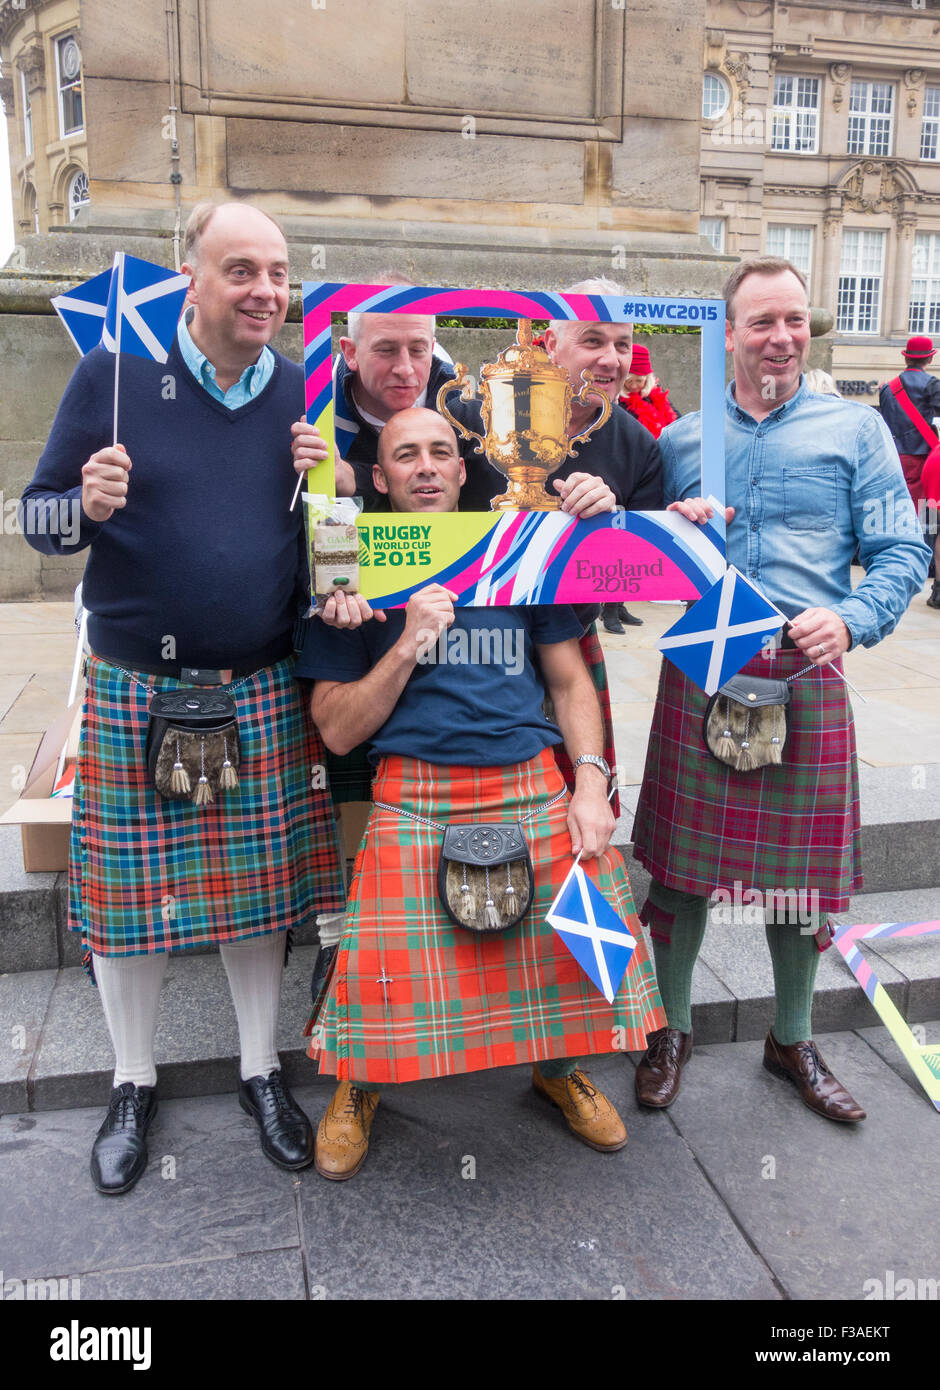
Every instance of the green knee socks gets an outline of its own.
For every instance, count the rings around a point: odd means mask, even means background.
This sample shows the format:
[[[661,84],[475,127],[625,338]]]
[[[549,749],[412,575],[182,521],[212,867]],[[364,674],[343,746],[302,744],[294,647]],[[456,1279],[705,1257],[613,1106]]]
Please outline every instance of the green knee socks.
[[[655,906],[674,915],[670,943],[654,939],[653,948],[657,978],[669,1027],[691,1033],[691,986],[693,971],[704,937],[707,924],[708,898],[673,890],[653,880],[648,895]]]
[[[773,1035],[780,1044],[785,1046],[812,1038],[812,1001],[820,953],[813,935],[820,926],[819,918],[814,913],[809,930],[803,930],[795,923],[767,921],[765,929],[773,967],[776,1001]]]

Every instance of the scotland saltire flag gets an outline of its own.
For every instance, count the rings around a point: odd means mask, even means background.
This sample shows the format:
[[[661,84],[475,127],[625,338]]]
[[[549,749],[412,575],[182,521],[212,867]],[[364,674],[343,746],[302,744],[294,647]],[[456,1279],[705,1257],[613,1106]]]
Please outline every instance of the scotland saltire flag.
[[[657,645],[664,655],[709,696],[740,670],[760,648],[765,637],[778,631],[787,619],[755,586],[731,565],[726,572],[659,640]]]
[[[123,352],[165,363],[190,282],[190,277],[118,251],[115,256],[101,345],[111,352]]]
[[[101,342],[113,273],[110,269],[50,300],[63,323],[80,355],[84,356]]]
[[[625,924],[590,880],[576,860],[547,914],[547,919],[578,963],[609,1003],[613,1002],[637,943]]]

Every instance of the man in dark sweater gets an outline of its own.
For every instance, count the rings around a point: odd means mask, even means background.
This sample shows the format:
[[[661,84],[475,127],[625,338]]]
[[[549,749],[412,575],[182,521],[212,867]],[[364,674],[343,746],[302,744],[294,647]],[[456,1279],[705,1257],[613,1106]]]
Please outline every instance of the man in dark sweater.
[[[169,951],[218,944],[237,1013],[241,1050],[240,1105],[258,1122],[264,1154],[284,1169],[303,1168],[314,1158],[311,1126],[283,1083],[274,1039],[287,931],[345,903],[331,803],[314,770],[323,767],[323,745],[305,717],[293,674],[293,631],[309,591],[302,517],[289,511],[293,482],[289,428],[303,407],[303,371],[268,345],[285,320],[288,301],[287,247],[279,226],[259,209],[235,203],[197,206],[186,228],[186,272],[192,276],[188,305],[165,365],[125,355],[121,361],[119,445],[111,447],[114,359],[100,347],[83,357],[68,386],[24,504],[79,508],[78,535],[30,534],[30,543],[50,554],[89,547],[83,590],[91,646],[70,849],[70,929],[79,932],[97,983],[117,1059],[111,1101],[92,1152],[92,1177],[99,1192],[129,1191],[147,1166],[146,1134],[156,1110],[153,1042],[160,988]],[[205,776],[212,745],[204,739],[194,795],[161,795],[149,779],[146,755],[149,705],[156,692],[206,696],[213,688],[233,701],[238,736],[224,746],[228,775]]]

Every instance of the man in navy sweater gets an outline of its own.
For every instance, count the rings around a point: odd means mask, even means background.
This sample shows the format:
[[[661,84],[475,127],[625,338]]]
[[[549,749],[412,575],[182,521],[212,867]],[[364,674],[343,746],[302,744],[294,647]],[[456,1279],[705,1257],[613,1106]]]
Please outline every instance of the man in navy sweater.
[[[240,1105],[258,1122],[264,1154],[284,1169],[302,1169],[314,1158],[311,1126],[283,1083],[274,1039],[287,930],[345,905],[331,803],[322,783],[323,746],[305,716],[293,673],[293,631],[309,590],[302,517],[289,511],[293,482],[289,429],[303,408],[303,371],[268,345],[284,322],[288,303],[288,250],[279,226],[258,208],[232,203],[196,207],[187,226],[185,271],[193,277],[185,312],[165,365],[125,355],[120,362],[120,443],[112,448],[113,358],[99,347],[82,358],[69,384],[24,504],[79,509],[78,533],[30,535],[30,543],[50,554],[89,547],[83,590],[91,646],[70,849],[70,929],[81,933],[117,1056],[110,1105],[93,1147],[91,1170],[100,1193],[129,1191],[147,1165],[146,1135],[156,1110],[153,1042],[161,984],[169,951],[218,944],[229,981],[239,1026],[241,1058]],[[145,753],[151,697],[157,692],[195,691],[199,685],[232,697],[241,756],[234,778],[217,777],[209,798],[165,799],[151,783]]]

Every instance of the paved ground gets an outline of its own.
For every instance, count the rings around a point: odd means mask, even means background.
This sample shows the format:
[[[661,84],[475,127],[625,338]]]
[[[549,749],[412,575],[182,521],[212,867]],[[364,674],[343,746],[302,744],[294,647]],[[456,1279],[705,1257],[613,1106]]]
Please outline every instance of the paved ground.
[[[3,1162],[2,1277],[79,1279],[81,1300],[401,1298],[438,1299],[867,1300],[905,1280],[940,1280],[936,1227],[940,1180],[935,1159],[940,1117],[915,1085],[884,1029],[874,1028],[820,1038],[823,1055],[868,1108],[869,1120],[851,1128],[826,1122],[801,1105],[793,1089],[761,1069],[759,1043],[737,1043],[697,1048],[681,1094],[670,1112],[641,1112],[633,1101],[631,1059],[609,1056],[591,1071],[621,1109],[631,1137],[626,1149],[610,1156],[595,1153],[573,1140],[558,1113],[532,1092],[525,1067],[406,1086],[381,1101],[368,1163],[350,1183],[327,1183],[310,1170],[296,1176],[279,1171],[261,1156],[252,1122],[239,1111],[233,1094],[164,1102],[152,1132],[150,1169],[131,1194],[107,1200],[93,1193],[86,1165],[99,1114],[87,1109],[0,1117]],[[327,1083],[300,1087],[297,1097],[316,1121],[330,1094]],[[937,1023],[926,1028],[928,1042],[940,1037]]]

